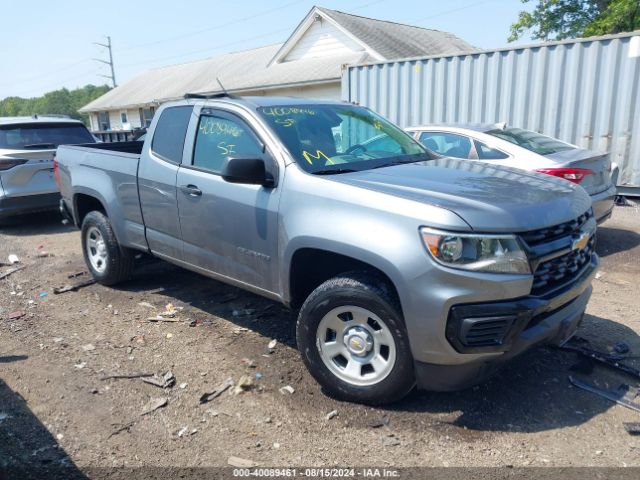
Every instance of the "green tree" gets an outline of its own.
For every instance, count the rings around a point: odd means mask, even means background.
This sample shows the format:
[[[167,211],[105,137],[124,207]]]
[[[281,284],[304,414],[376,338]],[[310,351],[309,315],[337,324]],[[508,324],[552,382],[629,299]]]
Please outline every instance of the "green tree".
[[[47,93],[40,97],[30,98],[12,97],[8,97],[0,101],[0,116],[19,116],[23,115],[30,116],[37,114],[58,114],[67,115],[73,118],[81,120],[88,125],[88,115],[77,112],[81,107],[109,91],[110,87],[106,85],[99,86],[87,85],[84,87],[72,90],[64,88]]]
[[[536,3],[532,11],[521,11],[517,21],[511,25],[511,32],[508,40],[513,41],[522,37],[528,31],[534,39],[547,40],[558,40],[586,36],[625,32],[640,29],[640,0],[521,0],[524,4]]]

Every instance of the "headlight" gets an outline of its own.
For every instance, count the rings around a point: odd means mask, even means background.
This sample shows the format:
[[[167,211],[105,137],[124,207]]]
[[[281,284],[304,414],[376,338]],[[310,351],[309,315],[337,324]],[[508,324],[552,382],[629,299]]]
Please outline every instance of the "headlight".
[[[514,235],[476,235],[441,231],[423,227],[420,231],[424,244],[431,256],[438,262],[449,267],[473,271],[496,273],[531,274],[530,266],[527,257],[518,240]]]

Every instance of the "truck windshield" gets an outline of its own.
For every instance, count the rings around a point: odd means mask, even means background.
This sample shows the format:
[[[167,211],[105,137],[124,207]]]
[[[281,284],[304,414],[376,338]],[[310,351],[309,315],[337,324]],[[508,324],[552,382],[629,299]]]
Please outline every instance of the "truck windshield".
[[[535,132],[517,128],[505,128],[487,131],[486,133],[510,142],[535,153],[542,155],[547,155],[563,151],[570,150],[574,148],[570,145],[553,138]]]
[[[305,171],[316,174],[334,174],[365,170],[398,164],[427,160],[434,158],[421,145],[400,129],[368,109],[351,105],[329,104],[311,104],[305,105],[260,107],[258,111],[277,134],[297,162]]]
[[[0,126],[0,148],[13,149],[50,149],[55,148],[59,145],[70,144],[95,143],[95,139],[93,137],[84,125],[77,123],[44,123],[30,124],[15,124]]]

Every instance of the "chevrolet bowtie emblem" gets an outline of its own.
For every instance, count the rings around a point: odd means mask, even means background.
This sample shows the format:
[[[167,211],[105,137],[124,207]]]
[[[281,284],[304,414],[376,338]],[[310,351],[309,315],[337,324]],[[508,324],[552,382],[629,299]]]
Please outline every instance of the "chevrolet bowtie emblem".
[[[587,245],[589,241],[591,236],[590,233],[586,232],[581,232],[579,236],[578,237],[573,239],[572,246],[572,251],[584,249]]]

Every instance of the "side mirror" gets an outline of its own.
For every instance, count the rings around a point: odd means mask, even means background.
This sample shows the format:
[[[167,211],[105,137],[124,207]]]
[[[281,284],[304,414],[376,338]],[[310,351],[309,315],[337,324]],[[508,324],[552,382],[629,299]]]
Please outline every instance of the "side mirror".
[[[255,184],[270,187],[274,186],[274,180],[267,174],[264,160],[260,158],[246,157],[228,157],[222,166],[221,175],[224,180],[231,183],[248,184]]]

